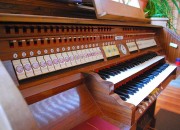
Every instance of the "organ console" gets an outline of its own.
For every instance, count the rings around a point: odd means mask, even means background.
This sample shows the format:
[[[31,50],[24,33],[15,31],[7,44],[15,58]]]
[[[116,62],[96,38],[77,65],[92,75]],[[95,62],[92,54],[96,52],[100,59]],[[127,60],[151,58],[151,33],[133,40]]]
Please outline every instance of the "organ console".
[[[28,110],[30,110],[37,125],[37,129],[64,129],[71,129],[85,121],[93,117],[97,116],[102,118],[108,122],[122,129],[145,129],[149,123],[153,118],[155,108],[156,100],[158,96],[172,78],[175,78],[176,72],[176,66],[168,62],[164,53],[163,43],[161,39],[163,27],[143,23],[137,24],[119,22],[104,20],[81,19],[56,17],[50,17],[26,15],[1,14],[0,29],[0,59],[28,105]]]

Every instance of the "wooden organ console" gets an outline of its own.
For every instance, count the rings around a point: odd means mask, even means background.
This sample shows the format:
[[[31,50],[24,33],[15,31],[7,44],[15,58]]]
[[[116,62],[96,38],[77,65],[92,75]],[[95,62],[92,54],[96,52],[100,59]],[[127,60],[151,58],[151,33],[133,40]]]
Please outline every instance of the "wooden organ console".
[[[161,27],[145,24],[134,24],[102,20],[95,20],[51,17],[12,15],[1,14],[0,33],[0,59],[28,105],[29,110],[30,110],[39,129],[47,130],[52,129],[71,129],[81,123],[94,116],[98,116],[122,129],[144,129],[153,117],[155,106],[157,96],[161,93],[169,81],[176,76],[176,66],[166,62],[166,58],[163,53],[162,43],[158,41],[161,37],[160,33]]]

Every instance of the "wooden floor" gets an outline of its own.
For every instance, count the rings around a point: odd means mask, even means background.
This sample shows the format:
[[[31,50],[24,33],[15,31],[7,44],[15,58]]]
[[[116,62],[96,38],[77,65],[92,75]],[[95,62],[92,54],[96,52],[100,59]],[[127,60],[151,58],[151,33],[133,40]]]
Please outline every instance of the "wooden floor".
[[[147,130],[179,130],[180,126],[179,121],[180,123],[180,76],[174,80],[171,81],[159,96],[156,103],[155,117],[153,121],[152,122],[151,127]]]
[[[180,76],[179,76],[174,80],[172,80],[168,86],[166,88],[160,95],[157,100],[156,107],[155,115],[160,109],[164,109],[175,113],[180,114]]]

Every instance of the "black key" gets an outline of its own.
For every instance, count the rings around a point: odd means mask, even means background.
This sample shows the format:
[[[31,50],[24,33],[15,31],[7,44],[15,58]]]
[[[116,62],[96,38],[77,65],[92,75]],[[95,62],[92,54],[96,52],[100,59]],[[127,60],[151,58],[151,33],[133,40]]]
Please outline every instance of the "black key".
[[[134,90],[139,91],[139,87],[135,86],[128,86],[129,89],[136,89]]]
[[[136,85],[133,85],[127,84],[128,87],[138,89],[139,91],[140,87]]]
[[[130,84],[128,85],[136,87],[141,88],[145,86],[138,84],[132,84],[134,85]]]
[[[129,89],[124,87],[120,87],[121,89],[119,90],[123,90],[132,91],[134,93],[136,93],[136,90],[132,89]]]
[[[136,84],[138,84],[144,86],[144,84],[140,82],[136,81],[131,81],[131,83]]]
[[[121,95],[119,95],[120,98],[125,101],[127,100],[126,97],[125,97]]]
[[[142,85],[143,84],[138,84],[129,82],[128,84],[133,86],[133,85],[138,87],[141,88],[145,85],[144,84]]]
[[[141,80],[138,82],[145,84],[146,84],[150,81],[145,80]]]
[[[100,72],[98,72],[98,74],[104,76],[108,78],[110,77],[108,74]]]
[[[130,97],[129,96],[127,93],[124,93],[116,89],[117,90],[113,91],[119,95],[124,96],[126,99]]]
[[[100,76],[101,78],[105,80],[106,80],[106,77],[101,75]]]
[[[125,88],[123,89],[130,90],[134,91],[135,94],[138,90],[134,88],[130,87]]]
[[[116,75],[120,74],[115,70],[111,69],[110,69],[108,70]]]
[[[121,71],[117,69],[113,68],[110,68],[111,70],[117,72],[119,75],[121,72]]]
[[[134,95],[134,92],[130,90],[121,89],[120,91],[121,91],[128,94],[129,95]]]
[[[115,76],[115,74],[113,72],[102,70],[99,71],[101,72],[111,76]]]
[[[107,78],[109,78],[111,77],[107,74],[102,72],[98,72],[98,74],[103,76]]]

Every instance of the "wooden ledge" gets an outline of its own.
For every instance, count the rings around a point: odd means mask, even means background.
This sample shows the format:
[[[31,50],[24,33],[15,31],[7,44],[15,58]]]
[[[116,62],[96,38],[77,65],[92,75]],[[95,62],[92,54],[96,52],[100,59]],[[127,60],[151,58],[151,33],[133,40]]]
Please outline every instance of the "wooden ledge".
[[[163,28],[160,26],[158,26],[145,23],[142,23],[142,20],[141,23],[136,22],[127,22],[127,19],[126,22],[122,22],[110,20],[102,20],[92,19],[74,18],[61,17],[49,16],[34,15],[18,14],[14,14],[4,13],[0,13],[0,18],[1,16],[0,22],[18,22],[29,23],[27,22],[36,23],[57,23],[80,24],[88,24],[97,25],[95,24],[104,25],[115,25],[132,26],[137,26],[150,27]],[[133,20],[135,21],[135,19]],[[147,20],[146,21],[147,23]]]

